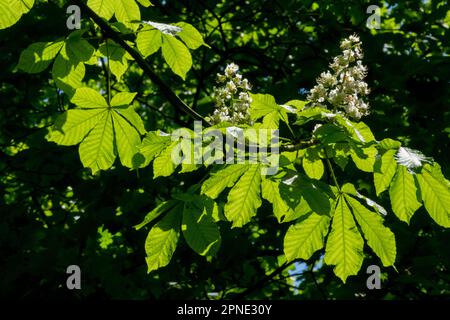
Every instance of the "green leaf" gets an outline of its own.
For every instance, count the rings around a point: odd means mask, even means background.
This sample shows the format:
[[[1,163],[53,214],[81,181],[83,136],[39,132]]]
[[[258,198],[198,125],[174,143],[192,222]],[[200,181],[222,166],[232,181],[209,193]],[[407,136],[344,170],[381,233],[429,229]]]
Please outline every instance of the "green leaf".
[[[165,60],[174,73],[180,76],[185,81],[186,74],[192,66],[192,60],[191,55],[189,51],[185,45],[174,37],[170,35],[163,34],[162,51],[163,56]]]
[[[240,227],[249,222],[252,217],[256,215],[256,211],[261,205],[260,191],[261,185],[261,169],[259,164],[249,165],[247,170],[240,178],[233,188],[230,190],[224,210],[226,218],[232,222],[232,227]]]
[[[340,196],[337,203],[332,223],[332,228],[327,240],[325,255],[324,260],[326,264],[335,265],[334,273],[345,283],[348,276],[357,274],[361,267],[363,260],[363,250],[364,242],[360,234],[357,229],[355,222],[348,206],[345,201],[344,196]]]
[[[203,38],[199,31],[194,27],[190,24],[184,22],[180,22],[175,25],[183,29],[176,35],[184,42],[188,48],[192,49],[196,49],[199,47],[203,44],[204,44]]]
[[[162,44],[162,36],[160,31],[156,29],[151,29],[147,26],[144,30],[139,32],[136,39],[137,48],[144,57],[147,57],[158,51]]]
[[[256,120],[264,116],[263,122],[263,126],[260,128],[274,129],[278,128],[280,119],[287,123],[288,120],[286,110],[278,105],[275,100],[274,96],[267,94],[251,94],[252,101],[249,111],[252,119]]]
[[[357,168],[363,171],[368,172],[373,172],[374,170],[374,166],[378,152],[376,148],[372,146],[371,147],[361,148],[354,146],[353,147],[350,153],[351,157]]]
[[[210,216],[195,205],[191,203],[186,203],[183,210],[182,231],[187,243],[194,251],[203,256],[215,254],[219,248],[221,239],[219,229]]]
[[[148,268],[148,273],[168,265],[176,248],[180,233],[180,227],[182,215],[183,205],[179,204],[165,215],[150,231],[146,239],[145,246],[146,256],[147,254],[146,260]]]
[[[71,145],[75,145],[81,142],[89,132],[105,115],[105,110],[97,109],[87,110],[75,109],[73,110],[69,110],[58,117],[50,132],[47,137],[47,141],[52,141],[60,145],[70,146]]]
[[[174,141],[163,151],[154,159],[153,166],[153,177],[156,178],[160,176],[164,177],[169,176],[174,172],[177,166],[174,162],[172,158],[172,152],[174,148],[178,145],[179,141]]]
[[[111,99],[111,103],[110,103],[112,107],[118,107],[129,106],[135,97],[137,93],[125,92],[119,92]]]
[[[308,148],[306,152],[305,156],[302,161],[303,168],[308,177],[319,180],[321,179],[324,173],[324,165],[322,161],[319,156],[318,152],[316,148]]]
[[[330,215],[331,207],[330,201],[332,202],[330,195],[325,193],[320,187],[317,181],[307,181],[306,179],[302,179],[298,184],[300,193],[307,203],[313,212],[323,215]]]
[[[18,68],[28,73],[37,73],[41,72],[46,69],[57,55],[63,46],[65,41],[57,41],[55,42],[39,42],[32,44],[21,53],[18,64]]]
[[[125,109],[121,108],[119,109],[115,109],[115,111],[125,118],[141,135],[145,134],[146,132],[142,119],[134,110],[135,109],[131,106]]]
[[[61,55],[67,60],[74,64],[81,62],[88,62],[92,57],[95,51],[94,47],[85,39],[81,38],[81,34],[77,34],[71,37],[68,37],[61,51]]]
[[[140,136],[138,132],[121,116],[116,112],[112,112],[113,118],[115,137],[116,145],[120,160],[123,165],[129,168],[134,168],[133,157],[138,153],[141,142]]]
[[[414,213],[421,205],[417,198],[417,189],[414,180],[413,176],[408,172],[406,167],[402,166],[397,166],[397,170],[390,187],[389,192],[392,208],[397,217],[408,224],[411,218]]]
[[[395,160],[394,156],[396,151],[391,149],[385,152],[381,158],[377,159],[374,166],[374,183],[376,191],[377,196],[388,188],[395,174],[397,166],[397,162]]]
[[[28,12],[32,8],[34,4],[34,0],[0,0],[0,29],[4,29],[9,27],[13,25],[20,19],[22,15]]]
[[[140,10],[138,6],[134,0],[113,0],[114,8],[114,13],[116,18],[118,22],[122,22],[124,25],[133,30],[137,30],[138,24],[130,22],[137,22],[141,20]]]
[[[280,181],[274,181],[268,178],[263,178],[261,188],[262,186],[262,197],[271,203],[273,207],[273,212],[279,223],[284,222],[291,221],[291,218],[296,216],[294,210],[288,206],[281,196],[280,194],[279,187]]]
[[[244,164],[232,164],[234,165],[229,165],[224,168],[212,173],[210,177],[203,183],[201,189],[201,193],[204,194],[213,199],[216,199],[223,190],[228,187],[232,187],[242,174],[248,170],[248,165]]]
[[[76,89],[81,87],[83,85],[82,83],[85,73],[85,67],[83,63],[79,63],[75,64],[63,58],[62,55],[58,55],[53,65],[52,72],[52,76],[57,86],[66,93],[69,97],[73,95]]]
[[[106,57],[109,64],[110,71],[117,79],[119,81],[128,68],[127,52],[121,46],[110,40],[104,43],[99,47],[99,51],[100,51],[102,55]]]
[[[367,242],[369,246],[381,260],[384,266],[390,266],[394,265],[396,254],[396,246],[395,237],[391,230],[383,225],[383,219],[376,213],[371,211],[350,196],[345,196],[348,202]]]
[[[93,174],[100,170],[105,170],[111,167],[116,157],[114,146],[114,133],[111,112],[105,112],[105,116],[101,119],[83,141],[80,145],[79,150],[80,159],[83,165],[91,169]]]
[[[108,0],[87,0],[87,5],[98,15],[103,18],[107,20],[110,20],[114,13],[114,1]]]
[[[450,226],[450,191],[448,186],[439,175],[433,174],[433,171],[429,170],[429,165],[426,165],[420,174],[416,175],[419,185],[421,194],[426,210],[436,223],[444,227],[449,228]]]
[[[289,261],[296,259],[301,259],[306,260],[310,258],[314,252],[323,248],[324,244],[324,239],[327,233],[330,222],[330,218],[328,216],[312,213],[304,219],[289,228],[284,239],[284,252],[287,259]]]
[[[153,6],[153,4],[148,0],[137,0],[142,6],[146,7]]]
[[[147,165],[167,147],[171,142],[171,136],[163,136],[158,132],[148,132],[145,138],[144,138],[140,147],[140,152],[145,158],[145,166]]]
[[[379,144],[380,148],[384,149],[385,150],[394,149],[399,150],[397,149],[401,147],[401,143],[398,141],[388,138],[387,139],[383,139]]]
[[[104,97],[100,93],[93,89],[86,87],[78,88],[75,93],[71,99],[71,102],[81,108],[107,108],[108,105]]]
[[[158,205],[146,215],[143,221],[139,224],[134,226],[135,229],[138,230],[140,229],[157,218],[162,214],[174,208],[178,201],[174,200],[170,200],[162,202]]]

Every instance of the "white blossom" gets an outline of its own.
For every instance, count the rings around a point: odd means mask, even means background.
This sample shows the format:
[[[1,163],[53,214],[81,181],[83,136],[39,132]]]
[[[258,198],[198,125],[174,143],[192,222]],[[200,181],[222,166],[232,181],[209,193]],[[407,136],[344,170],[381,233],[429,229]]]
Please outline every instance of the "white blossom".
[[[361,47],[361,42],[358,36],[352,35],[342,41],[340,47],[342,50],[342,54],[334,58],[330,66],[330,71],[323,72],[317,79],[317,85],[309,91],[308,100],[312,102],[312,106],[330,107],[333,111],[340,112],[344,111],[346,115],[359,120],[363,116],[369,114],[369,106],[363,99],[370,91],[367,84],[364,80],[367,74],[367,69],[362,63],[363,54]]]
[[[222,122],[229,122],[233,124],[252,124],[248,110],[252,101],[249,92],[251,87],[247,79],[243,79],[241,74],[238,73],[239,67],[233,63],[229,63],[225,69],[224,74],[217,74],[217,82],[220,86],[214,87],[213,94],[216,109],[210,117],[211,123],[216,124]]]
[[[400,147],[396,155],[395,156],[397,163],[408,168],[408,170],[411,170],[415,168],[420,167],[422,166],[424,162],[430,162],[430,158],[429,158],[424,155],[419,151],[404,147]]]

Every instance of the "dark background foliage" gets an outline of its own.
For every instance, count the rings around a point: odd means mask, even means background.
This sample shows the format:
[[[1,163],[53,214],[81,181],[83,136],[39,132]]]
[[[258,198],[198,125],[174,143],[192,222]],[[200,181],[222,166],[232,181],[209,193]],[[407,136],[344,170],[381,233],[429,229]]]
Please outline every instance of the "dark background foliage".
[[[76,147],[60,147],[45,140],[46,130],[56,116],[68,106],[67,97],[58,93],[48,70],[37,75],[28,75],[15,70],[20,52],[33,42],[48,41],[67,35],[65,7],[39,0],[32,11],[10,29],[0,31],[0,268],[0,296],[19,298],[117,298],[142,299],[209,298],[208,293],[217,292],[219,297],[291,299],[424,299],[450,296],[450,231],[437,226],[421,208],[408,226],[389,213],[386,224],[395,231],[398,249],[396,268],[383,269],[382,289],[370,291],[366,288],[366,266],[381,263],[374,258],[367,259],[358,276],[350,277],[346,285],[333,275],[331,268],[322,265],[318,253],[302,268],[292,269],[297,281],[287,280],[287,272],[265,277],[276,269],[287,225],[278,225],[271,213],[271,206],[265,202],[253,222],[240,230],[223,225],[223,242],[218,258],[208,262],[181,243],[169,266],[149,275],[146,271],[144,245],[146,231],[132,229],[159,200],[170,198],[171,192],[197,182],[205,175],[203,171],[153,180],[151,166],[136,172],[117,165],[111,170],[93,176],[81,165]],[[273,94],[279,103],[306,97],[304,91],[312,87],[317,76],[326,69],[331,58],[337,53],[340,39],[354,33],[359,34],[363,42],[369,73],[371,115],[365,119],[379,140],[386,137],[396,137],[442,164],[444,174],[449,178],[450,92],[450,9],[446,1],[386,1],[378,3],[382,9],[382,29],[373,31],[366,27],[366,9],[373,1],[304,0],[236,1],[168,1],[153,1],[155,7],[141,10],[145,19],[166,22],[186,21],[198,28],[211,48],[203,47],[193,53],[194,66],[184,83],[169,71],[159,55],[150,56],[149,61],[157,72],[181,98],[201,114],[206,115],[212,110],[210,94],[217,73],[226,63],[235,62],[253,85],[253,92]],[[130,91],[139,92],[140,110],[148,130],[162,129],[166,131],[192,123],[189,118],[172,107],[136,66],[132,65],[124,80]],[[82,290],[68,291],[65,286],[67,265],[78,264],[82,271]],[[350,168],[346,175],[353,175],[359,188],[372,192],[369,175]],[[85,81],[99,78],[99,69],[88,69]],[[379,201],[390,209],[385,195]]]

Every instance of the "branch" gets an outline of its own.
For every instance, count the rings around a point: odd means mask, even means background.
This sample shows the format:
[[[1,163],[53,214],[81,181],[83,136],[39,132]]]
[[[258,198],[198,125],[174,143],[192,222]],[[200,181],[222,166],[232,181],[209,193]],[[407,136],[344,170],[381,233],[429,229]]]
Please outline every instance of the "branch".
[[[206,121],[203,117],[181,100],[159,76],[155,73],[153,71],[150,66],[136,49],[133,48],[129,45],[121,38],[120,34],[113,30],[107,22],[100,17],[81,0],[73,0],[72,2],[78,5],[101,29],[107,38],[109,38],[113,40],[131,55],[139,66],[150,79],[154,83],[158,86],[161,92],[173,106],[189,115],[196,120],[201,120]]]

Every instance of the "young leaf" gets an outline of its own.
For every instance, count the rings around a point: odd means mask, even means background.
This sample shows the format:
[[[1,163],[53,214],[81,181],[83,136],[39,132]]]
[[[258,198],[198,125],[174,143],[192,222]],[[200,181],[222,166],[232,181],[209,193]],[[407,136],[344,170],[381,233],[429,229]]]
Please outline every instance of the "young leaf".
[[[414,213],[421,205],[417,198],[417,189],[414,180],[413,176],[408,172],[406,167],[402,166],[397,166],[397,170],[390,187],[389,192],[392,208],[397,217],[408,224],[411,218]]]
[[[69,110],[58,117],[47,137],[47,140],[57,143],[57,144],[66,146],[75,145],[81,142],[89,132],[105,115],[106,111],[99,109],[86,110],[76,109]]]
[[[432,174],[432,171],[428,170],[429,166],[427,165],[422,171],[421,173],[416,175],[419,185],[425,208],[435,222],[444,227],[449,228],[450,226],[450,191],[448,185],[440,179],[440,177]]]
[[[248,165],[244,164],[232,164],[234,165],[229,165],[224,168],[217,171],[210,176],[202,185],[201,189],[201,193],[204,194],[213,199],[216,199],[223,190],[228,187],[232,187],[239,177],[241,177],[248,169]]]
[[[304,158],[303,158],[302,162],[303,168],[308,177],[319,180],[321,179],[324,173],[324,166],[322,161],[319,157],[317,150],[318,149],[308,148]]]
[[[13,25],[20,19],[22,15],[28,12],[32,8],[34,4],[34,0],[0,0],[0,29],[4,29],[9,27]]]
[[[117,150],[122,164],[123,165],[129,168],[134,168],[133,158],[138,152],[138,148],[141,142],[139,134],[125,119],[116,112],[112,112],[113,118],[115,137]]]
[[[144,219],[140,224],[134,226],[135,229],[138,230],[140,229],[157,218],[162,214],[174,208],[178,201],[174,200],[169,200],[161,203],[147,214]]]
[[[177,164],[173,162],[172,156],[172,152],[179,142],[178,141],[174,141],[163,151],[156,157],[153,163],[153,177],[156,178],[160,176],[165,176],[163,177],[169,176],[176,170]]]
[[[108,105],[104,97],[99,94],[96,90],[86,87],[78,88],[75,93],[71,99],[71,102],[81,108],[107,108]]]
[[[114,135],[112,119],[110,112],[106,112],[105,115],[97,124],[80,145],[79,150],[80,159],[84,166],[90,168],[93,174],[100,170],[105,170],[111,167],[116,157],[114,146]]]
[[[107,20],[111,19],[114,13],[114,1],[108,0],[87,0],[87,5],[98,15],[103,18]]]
[[[192,66],[192,58],[190,53],[186,46],[181,42],[174,37],[174,36],[163,34],[162,51],[163,56],[165,60],[174,73],[180,76],[185,81],[186,74]]]
[[[289,228],[284,239],[284,252],[288,262],[298,258],[306,260],[310,258],[314,252],[323,248],[324,244],[324,239],[327,233],[330,222],[330,217],[323,215],[319,215],[315,213],[312,213],[304,219]]]
[[[32,44],[21,53],[18,64],[18,68],[28,73],[37,73],[41,72],[46,69],[57,55],[63,46],[65,41],[58,41],[56,42],[39,42]]]
[[[185,203],[183,212],[182,231],[187,243],[194,251],[203,256],[210,255],[214,255],[217,251],[220,245],[220,241],[221,241],[219,229],[211,217],[207,215],[205,211],[203,213],[196,205],[189,203]]]
[[[145,246],[146,256],[147,254],[146,260],[148,268],[148,274],[152,271],[168,265],[176,248],[180,233],[180,227],[182,215],[183,205],[179,204],[165,215],[150,231],[146,239]]]
[[[335,265],[334,273],[345,283],[348,276],[357,274],[361,267],[363,260],[363,250],[364,242],[357,228],[350,210],[345,201],[344,196],[340,196],[337,203],[332,223],[332,228],[327,240],[324,260],[326,264]]]
[[[162,36],[160,31],[156,29],[151,29],[147,27],[147,28],[142,31],[138,33],[136,40],[137,47],[141,54],[145,57],[147,57],[158,51],[162,44]]]
[[[227,202],[224,209],[226,218],[232,222],[232,227],[240,227],[249,222],[252,217],[256,215],[256,211],[261,205],[260,191],[261,185],[261,175],[260,171],[261,169],[259,164],[249,165],[247,170],[231,190],[228,196]]]
[[[396,256],[396,246],[395,237],[391,230],[383,225],[383,219],[376,213],[369,210],[352,197],[346,196],[348,202],[358,223],[369,246],[381,260],[384,266],[390,266],[394,264]]]
[[[394,158],[396,151],[391,149],[386,151],[381,158],[377,159],[374,166],[374,183],[376,191],[377,196],[388,188],[395,174],[397,164]]]
[[[184,22],[180,22],[180,23],[175,24],[182,29],[177,35],[186,45],[188,48],[192,49],[196,49],[202,45],[203,44],[204,44],[203,38],[199,31],[196,28],[189,24]]]

